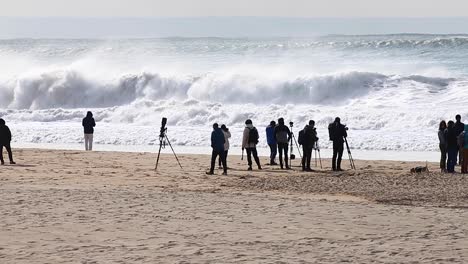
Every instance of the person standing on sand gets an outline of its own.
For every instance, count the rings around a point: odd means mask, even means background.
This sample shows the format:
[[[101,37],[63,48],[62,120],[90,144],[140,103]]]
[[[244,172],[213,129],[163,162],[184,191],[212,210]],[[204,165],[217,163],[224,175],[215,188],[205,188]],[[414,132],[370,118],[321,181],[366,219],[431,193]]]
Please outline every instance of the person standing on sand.
[[[310,119],[309,124],[305,126],[303,130],[299,132],[299,144],[302,145],[303,150],[302,165],[302,170],[305,171],[312,171],[311,166],[312,150],[315,145],[315,144],[318,139],[316,130],[314,126],[315,126],[315,121]]]
[[[464,126],[463,139],[463,145],[462,143],[463,149],[462,148],[463,153],[463,159],[461,170],[461,172],[465,174],[468,173],[468,125],[466,125]]]
[[[342,171],[341,166],[342,157],[344,149],[343,145],[347,136],[346,127],[340,123],[340,118],[336,117],[334,122],[330,124],[329,125],[328,127],[330,140],[333,141],[333,149],[332,166],[332,170],[335,171]]]
[[[278,124],[275,128],[275,137],[277,142],[279,155],[279,160],[281,169],[284,169],[283,164],[283,152],[284,154],[284,159],[285,167],[288,171],[291,168],[288,164],[288,152],[289,140],[290,142],[292,136],[290,131],[288,127],[284,124],[284,118],[279,118],[278,120]]]
[[[464,123],[461,122],[461,115],[457,114],[456,117],[456,121],[454,126],[455,130],[455,132],[457,135],[457,136],[461,134],[464,130]],[[458,148],[457,152],[458,154],[458,164],[461,165],[463,160],[463,145],[459,145]]]
[[[0,159],[1,165],[4,165],[3,152],[3,147],[5,147],[8,153],[10,164],[16,164],[13,159],[13,157],[11,149],[11,139],[12,137],[11,132],[8,126],[6,126],[5,121],[6,120],[0,119]]]
[[[449,121],[448,124],[445,135],[447,144],[447,152],[448,156],[447,167],[447,172],[452,173],[456,172],[455,171],[455,166],[457,162],[457,153],[458,147],[457,140],[457,136],[453,121]]]
[[[214,175],[214,169],[216,161],[216,159],[218,156],[222,163],[223,167],[223,175],[227,175],[227,168],[226,164],[224,144],[225,144],[225,137],[223,132],[219,127],[218,123],[214,123],[213,126],[213,130],[211,134],[211,142],[212,152],[211,163],[209,172],[205,173],[209,175]]]
[[[92,111],[88,111],[86,116],[82,121],[82,125],[84,128],[85,149],[87,151],[92,151],[93,141],[94,127],[96,126],[95,121],[93,117]]]
[[[275,121],[271,121],[269,126],[266,129],[266,131],[267,143],[270,148],[270,165],[278,165],[275,161],[277,153],[277,144],[275,136],[275,131],[276,123]]]
[[[439,142],[439,148],[441,153],[440,166],[441,172],[447,172],[447,143],[445,135],[447,127],[447,125],[445,121],[444,120],[440,122],[438,134]]]
[[[248,170],[251,171],[252,169],[252,154],[254,158],[259,170],[261,170],[262,169],[258,155],[256,147],[259,141],[259,134],[257,130],[253,125],[252,120],[249,119],[244,122],[246,126],[243,133],[242,149],[246,149],[247,154],[248,166]]]
[[[224,146],[224,157],[226,161],[226,169],[227,167],[227,161],[228,151],[230,147],[229,138],[231,138],[231,134],[228,128],[227,128],[225,124],[221,125],[221,129],[224,135],[224,141],[225,139]],[[220,156],[218,160],[219,162],[219,168],[223,167],[222,166],[222,161]]]

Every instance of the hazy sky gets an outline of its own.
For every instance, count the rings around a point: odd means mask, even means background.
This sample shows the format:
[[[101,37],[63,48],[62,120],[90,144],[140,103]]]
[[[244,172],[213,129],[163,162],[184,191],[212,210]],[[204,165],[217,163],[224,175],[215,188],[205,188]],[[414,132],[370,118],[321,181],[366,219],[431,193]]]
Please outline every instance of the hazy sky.
[[[106,16],[223,16],[263,16],[314,17],[427,17],[468,16],[468,0],[462,0],[0,0],[0,16],[91,16],[95,17]]]

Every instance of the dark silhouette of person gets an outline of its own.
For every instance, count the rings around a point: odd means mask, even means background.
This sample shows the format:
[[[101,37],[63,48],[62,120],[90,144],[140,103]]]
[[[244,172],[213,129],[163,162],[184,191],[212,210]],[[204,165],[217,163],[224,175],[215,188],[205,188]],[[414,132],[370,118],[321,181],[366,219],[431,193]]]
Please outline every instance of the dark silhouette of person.
[[[314,120],[310,120],[309,122],[300,133],[300,143],[302,146],[303,151],[302,164],[302,170],[305,171],[312,171],[311,166],[311,160],[313,147],[314,147],[317,140],[318,140],[315,126],[315,122]]]
[[[226,161],[226,166],[227,168],[227,163],[228,151],[230,147],[229,139],[231,138],[231,134],[228,128],[227,128],[225,124],[221,125],[221,129],[223,132],[225,141],[224,146],[224,157]],[[219,168],[222,168],[222,161],[221,157],[219,157],[218,162]]]
[[[253,125],[252,120],[248,119],[245,122],[245,128],[243,133],[242,148],[246,150],[247,154],[248,166],[248,171],[252,170],[252,154],[253,156],[255,161],[257,165],[259,170],[261,170],[262,169],[258,155],[256,147],[259,141],[259,134],[257,130]]]
[[[277,144],[275,134],[276,121],[271,121],[269,125],[268,127],[267,125],[266,131],[267,143],[270,149],[270,165],[278,165],[275,161],[277,153]]]
[[[447,144],[447,152],[448,156],[447,167],[447,172],[452,173],[456,172],[455,171],[455,166],[457,162],[457,155],[458,149],[459,149],[457,140],[458,138],[457,132],[455,128],[455,123],[451,120],[450,120],[447,125],[448,125],[446,131],[445,136]]]
[[[456,117],[456,121],[454,125],[455,132],[457,135],[458,137],[464,130],[464,123],[461,122],[461,115],[457,114]],[[463,147],[462,145],[458,145],[458,151],[457,149],[458,159],[458,164],[461,165],[463,160]]]
[[[88,111],[86,116],[82,121],[82,125],[84,129],[85,149],[87,151],[91,151],[93,146],[93,140],[94,128],[96,125],[93,115],[91,111]]]
[[[346,127],[342,124],[340,122],[340,118],[336,117],[334,122],[330,124],[328,128],[329,132],[330,140],[333,141],[333,149],[332,166],[332,170],[335,171],[342,171],[341,166],[342,157],[344,149],[343,145],[346,137],[347,137]]]
[[[447,149],[446,132],[447,126],[446,121],[442,120],[439,125],[438,137],[439,139],[439,147],[441,154],[440,162],[440,166],[441,172],[446,172],[447,170]]]
[[[9,128],[6,124],[4,119],[0,119],[0,159],[1,165],[4,165],[3,152],[3,147],[5,147],[8,153],[10,164],[16,164],[13,159],[13,157],[11,147],[11,142],[12,136],[11,132]]]
[[[212,149],[211,164],[209,172],[206,172],[206,174],[211,175],[213,175],[216,161],[216,157],[217,159],[218,155],[222,162],[223,168],[223,175],[227,175],[227,168],[226,163],[224,146],[225,142],[225,137],[223,132],[217,123],[213,123],[213,130],[211,134],[211,145]]]
[[[283,162],[283,152],[284,154],[284,161],[285,167],[286,169],[290,169],[289,165],[288,164],[288,152],[289,140],[290,142],[292,136],[290,131],[288,127],[284,124],[284,120],[283,118],[279,118],[278,120],[278,124],[275,128],[275,137],[277,142],[279,155],[279,160],[281,169],[284,169]]]

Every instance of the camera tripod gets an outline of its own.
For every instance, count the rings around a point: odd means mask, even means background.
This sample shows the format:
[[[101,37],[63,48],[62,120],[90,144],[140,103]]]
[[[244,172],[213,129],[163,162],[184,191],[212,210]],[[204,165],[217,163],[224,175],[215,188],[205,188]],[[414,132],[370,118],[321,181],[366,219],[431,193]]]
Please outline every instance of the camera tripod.
[[[170,147],[181,169],[183,169],[179,160],[167,136],[167,128],[162,127],[159,139],[160,143],[158,154],[155,167],[155,171],[157,170],[160,157],[161,149],[164,148],[165,148],[166,142]]]
[[[318,143],[318,139],[315,143],[315,167],[318,167],[317,160],[317,153],[318,151],[318,156],[320,164],[320,168],[323,169],[322,164],[322,162],[320,152],[320,148]]]
[[[346,137],[344,137],[345,142],[349,158],[351,169],[357,170],[356,169],[352,155],[349,147],[348,142]]]
[[[297,141],[293,132],[293,122],[290,122],[291,133],[291,137],[290,154],[290,160],[291,160],[295,159],[295,155],[293,153],[293,144],[294,142],[298,150],[298,152],[302,160],[302,155],[300,151],[299,145]]]

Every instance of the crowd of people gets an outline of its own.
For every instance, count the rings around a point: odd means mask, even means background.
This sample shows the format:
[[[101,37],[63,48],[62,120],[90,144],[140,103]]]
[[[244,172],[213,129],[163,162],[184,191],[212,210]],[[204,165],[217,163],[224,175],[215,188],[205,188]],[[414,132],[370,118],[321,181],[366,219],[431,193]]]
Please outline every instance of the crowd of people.
[[[455,173],[455,167],[457,164],[457,157],[458,159],[458,163],[461,167],[461,173],[468,173],[468,126],[461,122],[461,116],[456,114],[455,121],[451,120],[447,122],[444,120],[441,121],[439,125],[438,137],[439,139],[439,146],[441,154],[440,165],[441,172]]]
[[[270,162],[267,164],[273,166],[279,165],[282,169],[291,170],[288,152],[289,146],[293,145],[293,134],[290,129],[285,123],[284,118],[279,118],[278,123],[271,121],[269,125],[265,128],[267,143],[270,149]],[[206,173],[213,176],[217,157],[219,160],[219,168],[223,170],[223,175],[227,175],[227,157],[229,146],[229,141],[231,134],[225,125],[220,126],[215,122],[211,136],[211,141],[212,153],[210,170]],[[315,120],[310,120],[300,132],[299,130],[298,144],[302,146],[303,155],[301,162],[303,171],[312,171],[311,166],[312,153],[313,149],[319,150],[318,143],[319,138],[315,126]],[[262,168],[256,147],[259,142],[259,133],[251,119],[246,119],[242,139],[242,157],[245,149],[247,155],[248,171],[253,170],[253,159],[260,171]],[[338,116],[334,122],[330,124],[328,128],[330,140],[333,141],[332,171],[342,171],[341,164],[344,147],[343,145],[347,137],[346,126],[342,124]],[[279,164],[276,161],[277,154],[279,157]],[[291,121],[290,126],[294,124]]]

